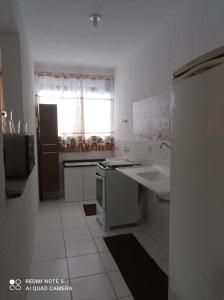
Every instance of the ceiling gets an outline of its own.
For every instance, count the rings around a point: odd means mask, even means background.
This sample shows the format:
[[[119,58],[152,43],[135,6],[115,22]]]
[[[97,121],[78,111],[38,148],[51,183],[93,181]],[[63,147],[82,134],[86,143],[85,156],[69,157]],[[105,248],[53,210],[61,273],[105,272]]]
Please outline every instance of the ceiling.
[[[117,66],[122,59],[146,37],[150,32],[181,0],[37,0],[20,0],[25,18],[25,23],[28,29],[29,38],[35,61],[38,63],[90,66],[109,68],[113,68]],[[99,13],[102,17],[102,21],[97,28],[93,27],[88,18],[91,13]]]

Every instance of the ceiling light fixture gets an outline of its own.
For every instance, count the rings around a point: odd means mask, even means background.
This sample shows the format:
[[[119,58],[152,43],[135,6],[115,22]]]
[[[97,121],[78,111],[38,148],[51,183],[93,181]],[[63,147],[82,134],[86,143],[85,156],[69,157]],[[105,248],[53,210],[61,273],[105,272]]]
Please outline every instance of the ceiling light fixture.
[[[97,27],[102,18],[100,15],[96,14],[92,14],[89,16],[89,20],[93,23],[94,27]]]

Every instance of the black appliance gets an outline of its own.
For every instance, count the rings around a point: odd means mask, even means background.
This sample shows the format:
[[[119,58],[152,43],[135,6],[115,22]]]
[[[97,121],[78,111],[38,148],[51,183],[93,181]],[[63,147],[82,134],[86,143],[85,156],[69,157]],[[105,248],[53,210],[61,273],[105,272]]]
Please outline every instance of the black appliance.
[[[32,135],[8,134],[4,134],[3,136],[4,152],[5,174],[6,177],[9,178],[27,177],[31,172],[35,164],[34,143],[34,136]]]

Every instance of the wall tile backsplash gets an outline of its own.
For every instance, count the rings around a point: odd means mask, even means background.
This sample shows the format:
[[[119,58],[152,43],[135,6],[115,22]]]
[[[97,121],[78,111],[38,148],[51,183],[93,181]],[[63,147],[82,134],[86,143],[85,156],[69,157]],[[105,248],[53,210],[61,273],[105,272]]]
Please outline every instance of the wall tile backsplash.
[[[161,141],[152,141],[148,139],[142,138],[116,138],[115,143],[115,151],[114,155],[117,156],[132,160],[143,165],[150,165],[154,163],[161,165],[165,167],[170,167],[170,157],[171,153],[169,149],[165,148],[160,149]],[[125,147],[129,149],[129,152],[124,151]]]
[[[144,100],[135,102],[133,104],[133,136],[125,138],[117,136],[115,139],[115,156],[121,156],[128,159],[133,160],[144,165],[158,164],[170,168],[170,159],[171,151],[166,148],[160,148],[161,142],[166,141],[170,143],[171,141],[171,101],[172,97],[170,93],[167,93],[162,95],[148,98]],[[128,148],[130,151],[123,151]]]
[[[133,104],[133,132],[135,137],[147,138],[154,141],[171,141],[171,94],[165,94],[154,97],[148,98],[141,101],[138,101]]]

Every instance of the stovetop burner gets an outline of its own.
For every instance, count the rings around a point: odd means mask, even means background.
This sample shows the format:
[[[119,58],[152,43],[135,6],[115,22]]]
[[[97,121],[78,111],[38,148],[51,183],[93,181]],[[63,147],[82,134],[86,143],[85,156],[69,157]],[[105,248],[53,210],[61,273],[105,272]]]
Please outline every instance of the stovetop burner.
[[[99,164],[98,165],[103,168],[108,168],[107,162],[105,161],[101,161],[97,163]]]
[[[98,164],[101,168],[106,169],[113,169],[121,167],[128,167],[136,165],[134,162],[128,161],[101,161],[99,162],[98,163]]]

